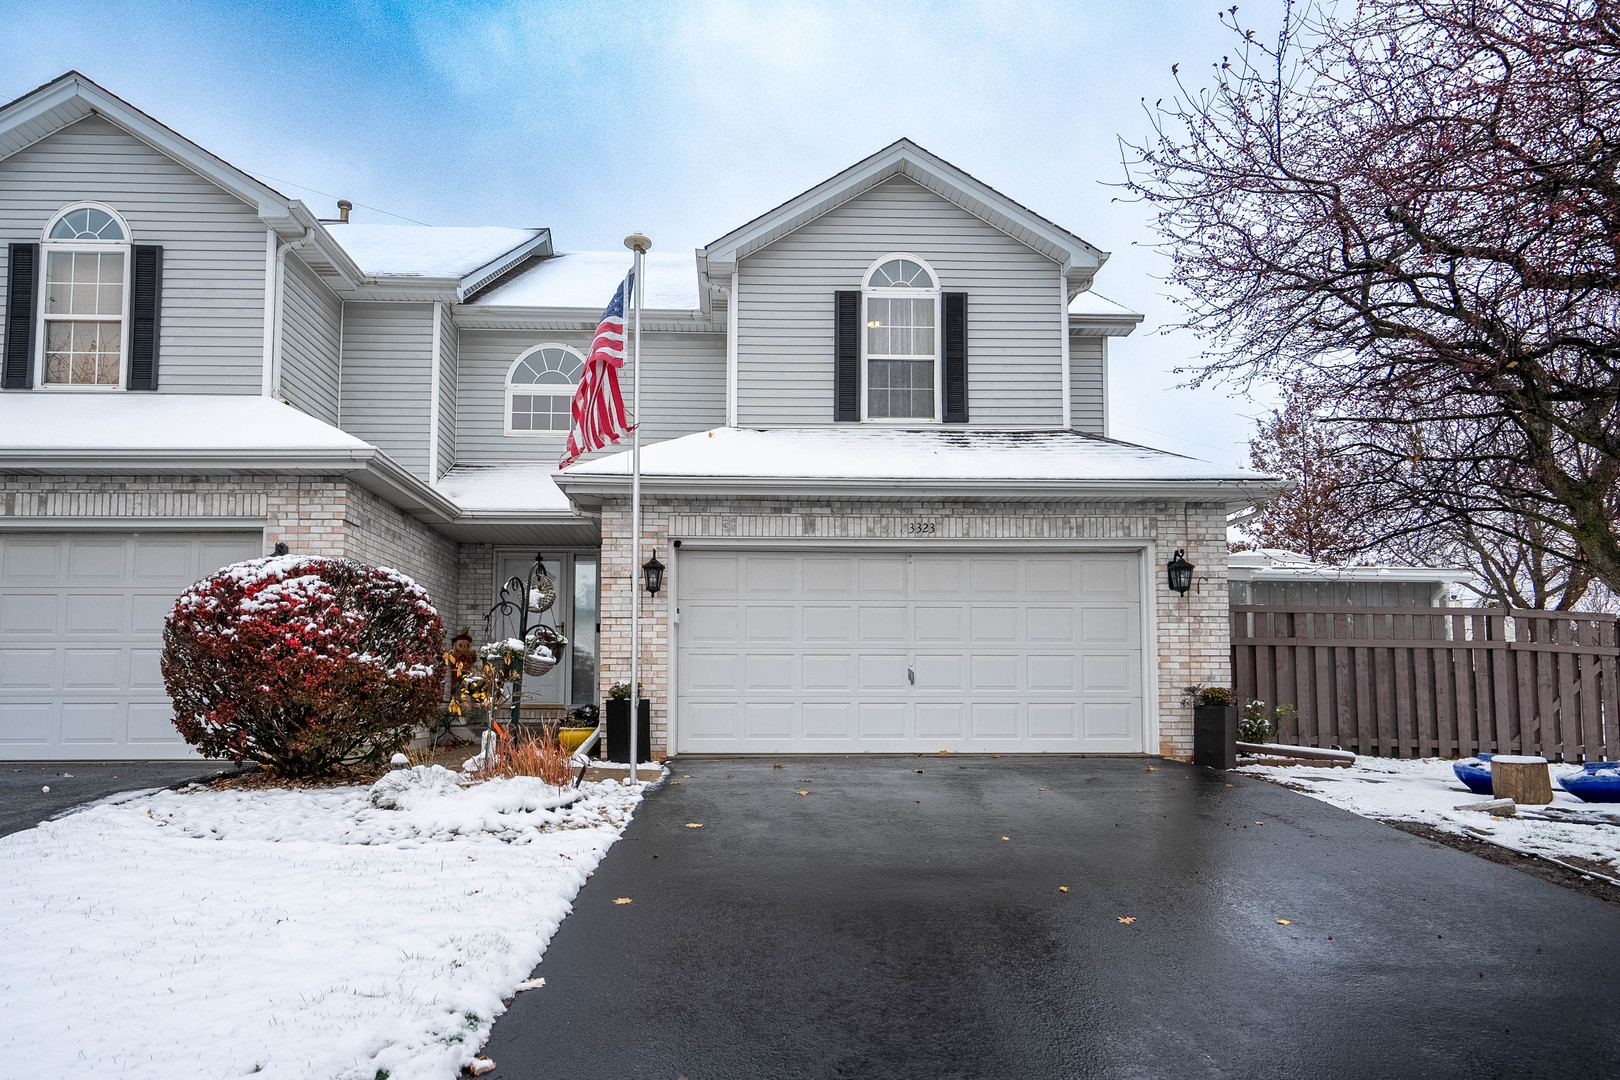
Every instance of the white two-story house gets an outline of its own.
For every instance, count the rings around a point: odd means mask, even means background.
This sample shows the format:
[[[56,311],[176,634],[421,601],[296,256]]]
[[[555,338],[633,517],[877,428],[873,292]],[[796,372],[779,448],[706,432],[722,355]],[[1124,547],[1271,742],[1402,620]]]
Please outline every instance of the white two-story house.
[[[642,328],[643,546],[668,567],[664,589],[643,601],[642,668],[657,750],[678,753],[921,751],[1191,753],[1183,686],[1228,678],[1224,516],[1269,486],[1268,479],[1108,438],[1108,344],[1131,333],[1141,317],[1091,292],[1108,254],[908,141],[899,141],[694,252],[648,255]],[[594,702],[629,673],[629,595],[642,581],[630,558],[628,454],[600,452],[558,473],[584,348],[632,259],[629,251],[566,252],[545,228],[380,226],[322,218],[74,72],[0,107],[0,302],[6,321],[0,376],[0,758],[151,758],[189,754],[174,732],[159,670],[162,620],[181,589],[222,565],[273,550],[347,556],[404,570],[429,589],[451,632],[465,624],[481,637],[501,582],[542,556],[560,588],[551,613],[570,640],[567,659],[525,694],[557,710]],[[1178,549],[1198,567],[1192,592],[1171,591],[1163,567]]]

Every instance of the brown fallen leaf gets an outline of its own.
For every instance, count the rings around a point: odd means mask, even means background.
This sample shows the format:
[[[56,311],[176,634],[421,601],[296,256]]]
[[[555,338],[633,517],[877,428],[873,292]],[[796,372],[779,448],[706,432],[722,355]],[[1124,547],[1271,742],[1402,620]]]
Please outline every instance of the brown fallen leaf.
[[[1228,782],[1225,786],[1229,788],[1234,787],[1234,785]]]
[[[671,786],[676,786],[682,782],[678,780],[672,780],[669,782]]]
[[[1256,821],[1255,824],[1258,825],[1264,825],[1263,821]]]
[[[1128,917],[1118,917],[1116,922],[1123,924],[1131,924],[1136,921],[1136,917],[1126,916]]]
[[[1156,771],[1156,767],[1151,765],[1147,765],[1147,771]]]
[[[486,1057],[476,1057],[467,1067],[467,1071],[473,1076],[480,1076],[491,1071],[497,1066],[493,1060]]]
[[[704,827],[702,823],[687,823],[685,827],[691,829],[700,828]]]
[[[1007,836],[1002,836],[1001,839],[1003,841],[1009,841],[1011,837]]]
[[[783,763],[773,763],[773,769],[781,769],[785,767]]]
[[[615,899],[614,903],[617,905],[631,904],[633,899],[626,897],[621,897]]]
[[[811,793],[807,790],[801,790],[796,793],[801,796],[807,796]]]
[[[1046,791],[1050,789],[1043,787],[1039,787],[1038,790],[1042,791]]]
[[[1069,887],[1065,886],[1058,887],[1058,891],[1065,893],[1069,892]]]
[[[946,750],[941,750],[937,752],[940,755],[948,755],[950,751]]]
[[[1285,919],[1277,919],[1276,922],[1280,925],[1291,925],[1291,920]]]

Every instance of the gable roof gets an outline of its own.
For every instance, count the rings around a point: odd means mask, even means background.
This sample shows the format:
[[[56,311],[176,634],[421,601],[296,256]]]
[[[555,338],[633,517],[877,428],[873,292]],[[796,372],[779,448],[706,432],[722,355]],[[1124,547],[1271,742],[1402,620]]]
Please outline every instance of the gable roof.
[[[1108,254],[907,139],[903,138],[714,241],[698,252],[699,272],[704,286],[730,276],[738,261],[895,176],[906,177],[1061,265],[1072,296],[1086,289]]]
[[[348,225],[344,228],[358,230],[416,229],[417,240],[412,244],[362,243],[357,248],[370,259],[381,248],[412,248],[423,254],[423,268],[396,269],[402,263],[384,256],[376,268],[364,265],[303,202],[287,196],[188,139],[73,69],[0,107],[0,161],[89,116],[98,115],[195,172],[256,210],[259,217],[285,241],[304,239],[356,295],[370,295],[380,279],[405,278],[408,285],[432,294],[431,298],[460,300],[495,280],[532,255],[551,253],[548,229],[477,229]]]

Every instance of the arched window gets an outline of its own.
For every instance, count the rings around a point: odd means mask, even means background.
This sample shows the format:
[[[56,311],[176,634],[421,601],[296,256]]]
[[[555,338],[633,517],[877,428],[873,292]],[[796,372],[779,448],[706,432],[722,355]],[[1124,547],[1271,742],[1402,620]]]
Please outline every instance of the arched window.
[[[862,285],[865,310],[864,417],[871,420],[936,419],[938,415],[938,336],[940,291],[937,276],[921,258],[899,252],[879,259],[869,268]]]
[[[40,334],[44,344],[38,384],[47,387],[118,389],[124,385],[128,337],[130,234],[126,223],[114,210],[97,204],[79,203],[61,209],[46,226],[42,238],[44,302],[40,306]]]
[[[539,435],[569,432],[571,424],[571,403],[584,368],[583,356],[571,347],[555,343],[545,343],[527,350],[516,359],[509,369],[506,381],[506,433],[510,435]]]

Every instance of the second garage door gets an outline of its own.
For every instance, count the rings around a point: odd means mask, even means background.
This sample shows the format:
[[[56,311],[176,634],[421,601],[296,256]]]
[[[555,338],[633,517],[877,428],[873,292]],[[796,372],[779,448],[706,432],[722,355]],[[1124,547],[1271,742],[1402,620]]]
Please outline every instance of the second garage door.
[[[811,753],[939,751],[1040,752],[1139,752],[1143,751],[1141,556],[1128,552],[889,552],[687,549],[678,566],[677,750],[686,753]]]
[[[0,759],[114,760],[183,758],[197,755],[178,735],[160,671],[163,623],[178,595],[193,583],[224,565],[262,555],[261,532],[150,533],[0,533]]]

